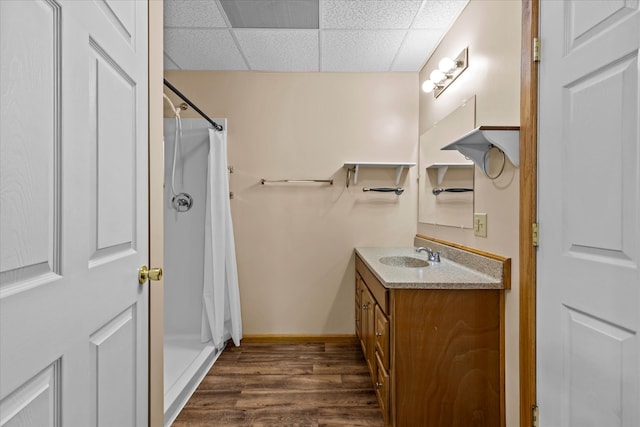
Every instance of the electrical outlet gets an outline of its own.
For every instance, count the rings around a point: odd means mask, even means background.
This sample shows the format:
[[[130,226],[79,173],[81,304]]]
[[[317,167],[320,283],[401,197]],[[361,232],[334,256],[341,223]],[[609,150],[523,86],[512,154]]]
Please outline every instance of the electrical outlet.
[[[474,228],[474,235],[480,237],[487,237],[487,213],[474,213],[474,220],[473,224]]]

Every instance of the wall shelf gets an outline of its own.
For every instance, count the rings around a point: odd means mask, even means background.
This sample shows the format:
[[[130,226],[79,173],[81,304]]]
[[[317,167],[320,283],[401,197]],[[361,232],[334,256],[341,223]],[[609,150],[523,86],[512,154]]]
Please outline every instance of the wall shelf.
[[[500,149],[513,164],[517,167],[519,166],[519,126],[481,126],[466,134],[450,144],[443,147],[442,150],[457,150],[478,165],[481,169],[485,170],[485,162],[486,154],[492,146]]]
[[[468,168],[473,167],[473,161],[468,162],[452,163],[434,163],[427,166],[426,169],[437,169],[437,185],[441,185],[445,175],[450,168]]]
[[[346,186],[349,187],[350,177],[352,171],[353,173],[353,185],[357,184],[358,174],[360,168],[396,168],[396,176],[395,185],[399,185],[401,175],[404,168],[408,168],[407,169],[416,165],[416,163],[405,163],[383,162],[345,162],[343,167],[347,169],[347,179]]]

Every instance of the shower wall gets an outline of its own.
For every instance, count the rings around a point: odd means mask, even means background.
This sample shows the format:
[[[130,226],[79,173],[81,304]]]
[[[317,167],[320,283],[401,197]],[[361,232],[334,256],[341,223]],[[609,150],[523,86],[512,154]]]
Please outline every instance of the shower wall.
[[[203,119],[182,119],[182,140],[178,147],[178,151],[175,174],[175,192],[187,192],[193,199],[192,208],[186,212],[177,212],[171,205],[172,196],[171,187],[172,165],[173,161],[175,120],[167,118],[164,123],[165,159],[165,210],[164,214],[165,250],[165,337],[191,337],[199,339],[202,321],[203,266],[204,238],[205,197],[207,174],[207,162],[209,147],[208,122]]]
[[[165,261],[164,296],[164,425],[169,427],[219,354],[210,342],[206,343],[201,342],[204,259],[205,206],[209,144],[208,122],[202,119],[182,119],[182,137],[178,145],[174,184],[176,193],[186,192],[194,199],[191,209],[185,212],[176,212],[171,203],[173,196],[171,189],[175,123],[175,119],[164,119],[165,158],[164,209],[164,257]]]
[[[362,187],[394,186],[395,170],[371,168],[361,172],[357,183],[346,188],[345,162],[416,162],[418,149],[418,73],[293,73],[176,71],[165,70],[166,78],[186,93],[197,94],[196,104],[210,115],[225,117],[233,124],[228,130],[228,159],[235,171],[230,177],[230,188],[234,195],[231,206],[236,244],[244,337],[259,335],[351,335],[355,333],[354,308],[354,246],[395,246],[412,245],[416,230],[418,167],[404,171],[400,184],[405,190],[404,195],[363,193]],[[334,185],[259,185],[261,179],[334,179]],[[184,114],[194,117],[195,112],[188,110]]]

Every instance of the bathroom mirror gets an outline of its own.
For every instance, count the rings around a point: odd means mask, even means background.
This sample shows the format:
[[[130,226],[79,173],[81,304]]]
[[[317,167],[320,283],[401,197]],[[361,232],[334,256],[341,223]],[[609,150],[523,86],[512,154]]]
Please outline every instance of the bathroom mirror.
[[[475,96],[473,96],[420,136],[419,149],[419,222],[424,223],[462,228],[472,228],[473,224],[474,182],[474,164],[457,151],[442,151],[442,147],[471,131],[475,128]]]

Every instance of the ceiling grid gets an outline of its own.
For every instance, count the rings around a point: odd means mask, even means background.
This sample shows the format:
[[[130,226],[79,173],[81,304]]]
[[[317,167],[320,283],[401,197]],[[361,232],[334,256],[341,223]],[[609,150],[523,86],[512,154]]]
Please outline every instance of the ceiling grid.
[[[469,0],[165,0],[165,69],[200,70],[304,71],[348,72],[415,72],[419,70]]]

